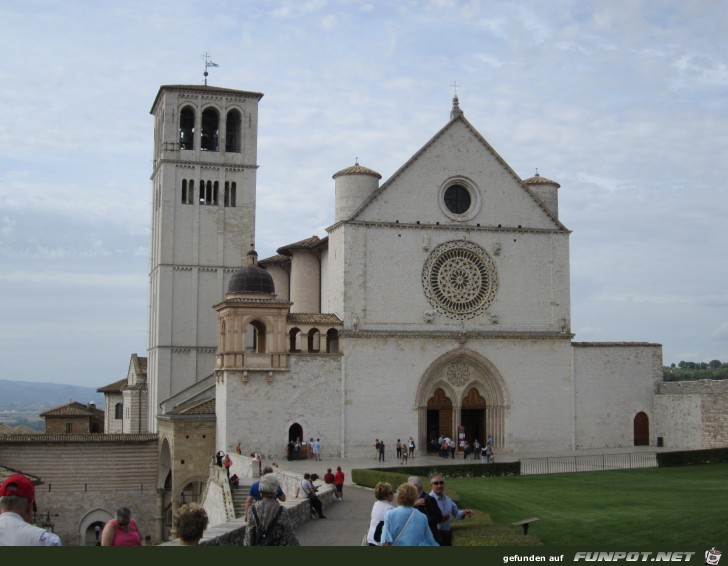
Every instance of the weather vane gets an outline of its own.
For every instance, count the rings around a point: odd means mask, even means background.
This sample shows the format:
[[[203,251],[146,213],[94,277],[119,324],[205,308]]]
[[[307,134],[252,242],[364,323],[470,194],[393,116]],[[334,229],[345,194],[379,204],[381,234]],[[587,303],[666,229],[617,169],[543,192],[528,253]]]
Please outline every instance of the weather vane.
[[[213,67],[218,67],[219,65],[215,63],[210,60],[211,55],[206,50],[202,55],[203,60],[204,59],[205,63],[204,78],[205,76],[204,83],[207,87],[208,68]]]

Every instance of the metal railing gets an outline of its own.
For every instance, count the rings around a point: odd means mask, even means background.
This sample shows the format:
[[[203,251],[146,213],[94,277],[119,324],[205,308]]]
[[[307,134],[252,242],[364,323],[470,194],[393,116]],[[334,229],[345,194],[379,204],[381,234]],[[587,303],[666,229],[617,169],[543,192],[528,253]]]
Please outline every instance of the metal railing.
[[[521,459],[521,475],[527,475],[611,470],[641,468],[657,468],[656,452],[641,452],[639,453],[625,453],[590,455],[533,458]]]

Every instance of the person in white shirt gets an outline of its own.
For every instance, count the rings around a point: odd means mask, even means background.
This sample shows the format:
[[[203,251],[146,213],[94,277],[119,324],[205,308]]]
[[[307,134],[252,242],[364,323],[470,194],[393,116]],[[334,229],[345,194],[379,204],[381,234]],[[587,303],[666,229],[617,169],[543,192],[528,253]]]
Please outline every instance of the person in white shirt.
[[[439,541],[441,546],[452,546],[452,539],[451,522],[454,520],[462,520],[468,517],[472,517],[474,513],[471,509],[459,509],[453,500],[444,493],[444,487],[445,481],[443,475],[436,475],[431,478],[432,491],[429,494],[436,500],[442,514],[443,520],[438,524],[439,534]]]
[[[0,546],[62,546],[60,536],[31,524],[33,513],[38,511],[35,499],[35,489],[33,484],[24,474],[16,474],[7,478],[0,487]]]

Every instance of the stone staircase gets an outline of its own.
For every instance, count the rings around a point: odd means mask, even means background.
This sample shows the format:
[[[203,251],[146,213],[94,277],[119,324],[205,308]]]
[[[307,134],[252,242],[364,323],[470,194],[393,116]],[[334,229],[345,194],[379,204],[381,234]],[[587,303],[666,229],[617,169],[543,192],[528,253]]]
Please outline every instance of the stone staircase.
[[[245,503],[247,497],[252,483],[252,480],[246,483],[241,482],[237,488],[231,487],[231,492],[235,517],[239,518],[244,515]]]

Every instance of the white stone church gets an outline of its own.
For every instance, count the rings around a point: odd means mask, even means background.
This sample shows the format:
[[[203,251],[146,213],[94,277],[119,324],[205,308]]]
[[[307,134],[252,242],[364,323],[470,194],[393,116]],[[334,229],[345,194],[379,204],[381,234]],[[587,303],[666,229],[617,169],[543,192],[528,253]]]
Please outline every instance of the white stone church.
[[[522,180],[466,119],[455,98],[449,116],[433,117],[433,136],[383,184],[379,173],[358,163],[332,165],[335,206],[325,235],[304,234],[294,243],[281,242],[275,256],[258,260],[255,243],[258,106],[263,94],[196,84],[161,86],[150,112],[154,116],[149,337],[148,356],[131,355],[127,377],[98,389],[105,395],[104,434],[65,433],[0,436],[0,466],[43,479],[41,513],[53,511],[64,544],[96,544],[99,531],[120,504],[131,505],[153,544],[170,538],[173,511],[184,501],[205,499],[216,525],[240,514],[221,468],[211,465],[215,452],[241,450],[233,459],[241,474],[255,451],[268,462],[285,459],[290,440],[320,438],[323,459],[371,456],[376,437],[393,448],[397,438],[414,438],[420,452],[439,434],[482,440],[492,434],[498,454],[522,456],[641,446],[688,449],[728,447],[728,381],[663,383],[661,345],[650,343],[587,343],[574,341],[571,325],[569,231],[558,218],[558,183],[539,175]]]
[[[240,441],[244,453],[255,451],[281,459],[290,440],[320,438],[324,453],[344,458],[371,454],[374,439],[414,438],[421,450],[440,434],[462,436],[470,441],[492,435],[498,451],[523,453],[656,444],[659,426],[655,398],[662,375],[661,345],[650,343],[579,343],[570,329],[569,231],[558,218],[558,183],[539,175],[523,180],[466,119],[456,97],[445,125],[384,183],[377,172],[358,163],[334,173],[335,207],[327,234],[281,245],[276,256],[259,260],[254,250],[258,108],[262,94],[215,87],[182,85],[161,87],[151,110],[155,121],[148,369],[148,430],[161,433],[163,455],[175,446],[173,420],[194,414],[215,420],[214,448],[229,451]]]

